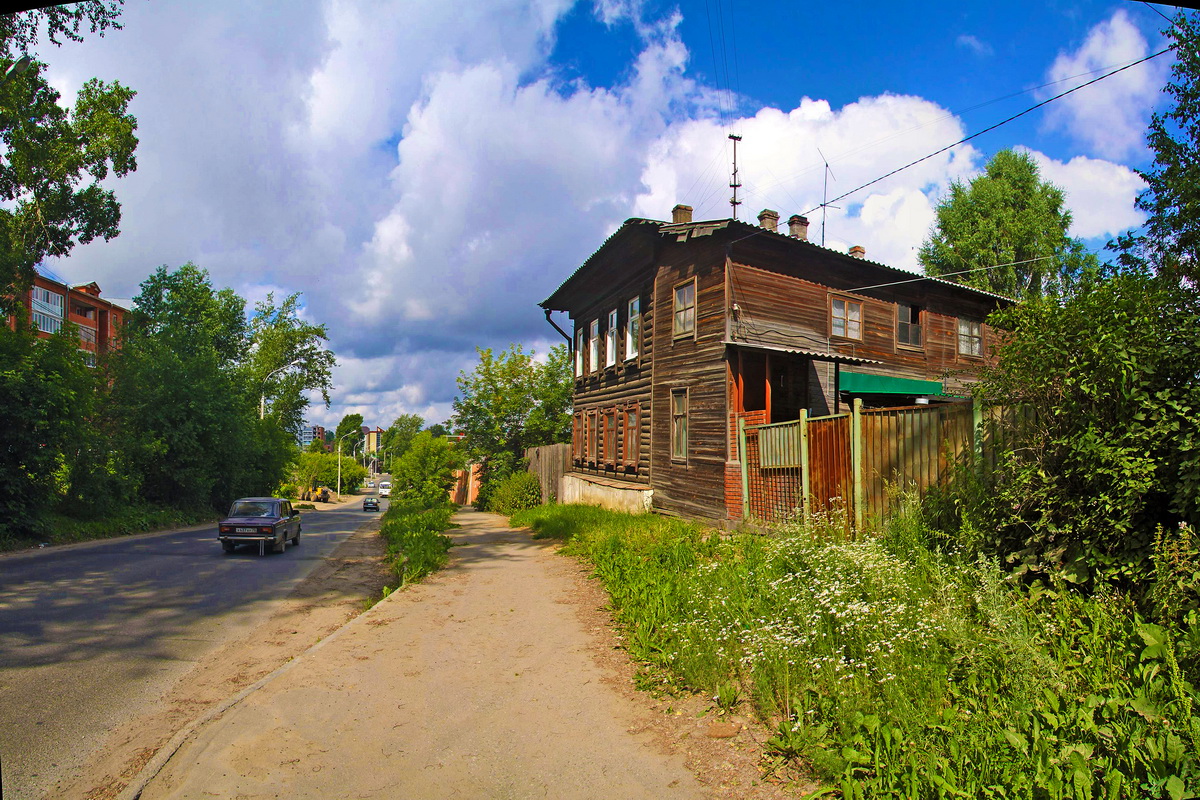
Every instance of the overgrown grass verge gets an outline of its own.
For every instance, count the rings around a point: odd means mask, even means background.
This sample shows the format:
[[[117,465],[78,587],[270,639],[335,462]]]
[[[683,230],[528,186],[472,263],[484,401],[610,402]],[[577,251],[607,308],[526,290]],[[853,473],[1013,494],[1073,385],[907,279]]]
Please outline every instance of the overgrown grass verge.
[[[452,540],[442,532],[453,527],[450,519],[455,510],[455,506],[445,503],[430,507],[417,503],[406,503],[396,498],[382,517],[381,534],[387,543],[386,558],[397,577],[398,588],[420,580],[445,565]]]
[[[0,552],[26,549],[43,544],[57,545],[110,538],[217,521],[221,517],[211,509],[182,509],[148,506],[131,506],[102,518],[83,520],[55,512],[47,512],[39,520],[40,531],[32,536],[8,534],[0,525]]]
[[[826,782],[828,792],[848,798],[1005,797],[1058,798],[1195,797],[1200,790],[1200,695],[1200,623],[1194,610],[1176,630],[1143,621],[1127,598],[1108,592],[1088,598],[1067,590],[1029,590],[1009,584],[996,564],[938,551],[916,517],[898,518],[876,537],[847,542],[838,524],[815,529],[788,528],[771,535],[725,534],[657,516],[630,516],[579,506],[546,506],[513,515],[511,524],[531,526],[538,535],[566,539],[565,551],[588,558],[610,593],[633,656],[682,687],[717,695],[742,694],[776,731],[768,756],[803,759]]]

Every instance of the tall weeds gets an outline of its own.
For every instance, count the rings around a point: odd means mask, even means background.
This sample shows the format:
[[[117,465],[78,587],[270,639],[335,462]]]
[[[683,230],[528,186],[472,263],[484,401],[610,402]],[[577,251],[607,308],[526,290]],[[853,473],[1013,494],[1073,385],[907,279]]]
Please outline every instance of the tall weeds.
[[[398,500],[390,504],[382,519],[381,534],[387,543],[386,559],[396,574],[400,587],[418,581],[445,565],[452,540],[442,533],[452,527],[450,519],[455,509],[450,503],[440,502],[431,507],[418,502],[407,503]]]
[[[635,656],[679,685],[710,694],[732,684],[776,730],[772,752],[805,759],[829,786],[846,797],[1022,797],[1053,798],[1188,797],[1200,791],[1196,680],[1200,674],[1200,629],[1194,612],[1172,630],[1145,622],[1127,597],[1110,592],[1088,597],[1061,589],[1032,591],[1010,584],[997,564],[934,549],[918,515],[897,519],[876,537],[838,542],[841,522],[783,529],[771,535],[723,534],[659,517],[622,515],[574,506],[548,506],[514,516],[512,521],[567,540],[566,550],[589,559],[608,589]]]

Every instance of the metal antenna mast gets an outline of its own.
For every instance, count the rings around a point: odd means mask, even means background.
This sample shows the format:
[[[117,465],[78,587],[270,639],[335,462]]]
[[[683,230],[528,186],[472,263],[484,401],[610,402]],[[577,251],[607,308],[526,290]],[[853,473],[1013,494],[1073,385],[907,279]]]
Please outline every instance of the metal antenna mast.
[[[738,178],[737,155],[737,143],[742,140],[742,136],[730,133],[728,138],[733,141],[733,167],[732,180],[729,186],[733,189],[733,194],[730,201],[732,208],[732,215],[735,220],[738,218],[738,207],[742,202],[738,200],[737,192],[742,185]]]
[[[839,209],[835,206],[829,206],[826,201],[827,199],[827,190],[828,178],[832,173],[828,162],[818,146],[818,151],[824,163],[825,169],[823,187],[823,201],[821,205],[822,213],[821,240],[821,246],[824,247],[825,243],[826,215],[826,208],[832,208]],[[837,176],[834,176],[835,181]]]

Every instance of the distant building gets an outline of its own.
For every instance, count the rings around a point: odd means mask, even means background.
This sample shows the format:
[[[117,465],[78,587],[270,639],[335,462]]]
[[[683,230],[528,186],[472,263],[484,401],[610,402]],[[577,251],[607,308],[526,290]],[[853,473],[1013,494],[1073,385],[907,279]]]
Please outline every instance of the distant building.
[[[320,441],[324,444],[326,440],[325,430],[323,426],[315,425],[310,425],[305,422],[302,426],[298,438],[298,444],[302,450],[307,450],[314,440]]]
[[[94,282],[70,286],[38,274],[29,292],[22,294],[20,298],[29,311],[29,318],[40,337],[45,338],[61,331],[65,323],[69,322],[78,327],[79,348],[93,367],[96,362],[96,356],[116,347],[119,331],[128,313],[128,309],[109,300],[102,299],[100,287]],[[8,324],[15,327],[16,319],[10,315]]]

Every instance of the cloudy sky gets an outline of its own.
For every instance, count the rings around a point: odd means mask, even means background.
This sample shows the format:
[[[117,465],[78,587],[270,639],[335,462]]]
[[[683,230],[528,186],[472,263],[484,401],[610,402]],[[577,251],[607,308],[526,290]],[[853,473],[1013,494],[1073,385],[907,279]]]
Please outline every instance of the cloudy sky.
[[[385,428],[399,413],[420,413],[430,424],[448,418],[458,373],[476,363],[475,348],[520,342],[542,353],[560,340],[537,306],[627,217],[667,218],[677,201],[694,206],[697,219],[729,217],[730,132],[743,136],[738,152],[744,220],[765,208],[810,215],[810,236],[837,250],[861,243],[871,259],[910,269],[947,184],[977,175],[991,154],[1006,147],[1025,148],[1068,197],[1076,233],[1095,248],[1142,221],[1132,202],[1142,183],[1133,170],[1149,164],[1143,133],[1166,80],[1169,54],[1100,81],[843,200],[821,220],[823,181],[833,198],[1086,81],[1162,49],[1163,7],[1129,2],[1090,2],[765,4],[734,0],[470,0],[460,4],[425,0],[126,0],[123,30],[79,44],[39,48],[53,84],[69,98],[89,76],[120,81],[139,92],[131,107],[139,122],[138,172],[113,184],[123,205],[122,235],[45,265],[67,282],[97,281],[108,298],[130,298],[154,267],[194,262],[250,300],[301,291],[307,318],[326,324],[339,362],[332,408],[314,405],[309,420],[332,427],[347,412]]]

